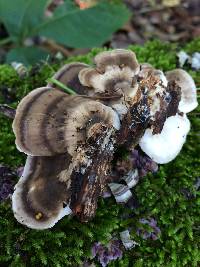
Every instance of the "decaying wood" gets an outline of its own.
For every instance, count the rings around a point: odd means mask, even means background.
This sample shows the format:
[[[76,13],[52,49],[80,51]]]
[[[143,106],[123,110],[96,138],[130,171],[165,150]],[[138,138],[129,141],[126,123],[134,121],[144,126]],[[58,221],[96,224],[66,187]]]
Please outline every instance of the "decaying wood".
[[[150,119],[150,112],[147,95],[144,94],[144,95],[140,101],[131,105],[127,113],[124,117],[121,124],[121,128],[119,132],[117,134],[117,144],[122,144],[128,147],[128,148],[133,147],[137,144],[140,138],[143,134],[147,126]]]
[[[81,149],[84,156],[88,158],[88,166],[85,166],[85,161],[83,164],[78,161],[78,166],[76,166],[72,173],[71,177],[72,181],[71,188],[71,208],[76,215],[81,221],[86,222],[94,217],[96,211],[98,198],[102,193],[105,188],[106,184],[106,177],[109,171],[113,157],[114,149],[113,150],[114,141],[112,133],[114,130],[109,128],[104,125],[101,125],[101,132],[95,132],[93,136],[88,139],[85,145],[83,145]]]

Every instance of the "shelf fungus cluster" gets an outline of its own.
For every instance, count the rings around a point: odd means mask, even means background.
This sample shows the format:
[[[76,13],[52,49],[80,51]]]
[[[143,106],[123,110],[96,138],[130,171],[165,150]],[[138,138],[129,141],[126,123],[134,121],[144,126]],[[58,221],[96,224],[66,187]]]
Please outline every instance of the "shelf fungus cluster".
[[[16,138],[16,147],[27,155],[27,159],[24,171],[16,186],[12,199],[12,205],[15,217],[21,223],[31,228],[38,229],[45,229],[54,226],[57,221],[67,214],[75,214],[83,223],[94,217],[98,199],[109,188],[114,195],[117,202],[122,203],[127,202],[132,195],[131,189],[138,181],[138,173],[137,169],[130,171],[122,177],[112,175],[114,154],[120,145],[129,150],[138,145],[156,163],[164,164],[174,159],[180,151],[185,141],[190,128],[190,123],[186,114],[194,109],[197,105],[195,84],[189,74],[179,68],[165,73],[146,63],[139,64],[134,53],[127,50],[119,49],[98,54],[94,60],[96,66],[92,67],[82,63],[73,63],[65,65],[52,77],[73,90],[76,94],[70,95],[60,89],[58,85],[50,83],[45,87],[35,89],[20,101],[17,109],[13,124],[13,128]]]

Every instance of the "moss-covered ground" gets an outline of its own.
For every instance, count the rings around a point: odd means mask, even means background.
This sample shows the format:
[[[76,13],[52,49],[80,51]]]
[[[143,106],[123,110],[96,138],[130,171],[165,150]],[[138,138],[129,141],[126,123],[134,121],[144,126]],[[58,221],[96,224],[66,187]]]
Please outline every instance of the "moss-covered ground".
[[[12,213],[10,200],[0,203],[0,266],[57,266],[82,266],[82,261],[87,257],[91,257],[91,247],[96,240],[106,244],[111,237],[126,229],[131,228],[131,237],[140,244],[129,251],[124,251],[122,259],[111,262],[109,266],[123,267],[130,266],[137,267],[141,266],[148,267],[179,267],[186,266],[191,267],[200,266],[200,191],[196,190],[194,185],[200,174],[200,107],[188,115],[192,125],[191,130],[183,149],[178,157],[172,163],[160,166],[158,174],[150,174],[142,179],[133,191],[139,200],[139,207],[132,210],[116,204],[113,198],[101,199],[98,206],[97,214],[94,220],[86,224],[82,224],[74,218],[64,218],[53,228],[49,230],[39,231],[29,229],[17,223]],[[32,67],[26,77],[22,79],[10,65],[0,65],[0,102],[10,104],[15,107],[20,99],[33,89],[45,85],[46,81],[64,62],[51,63],[45,62]],[[190,54],[200,50],[200,38],[184,46],[173,44],[161,43],[157,41],[148,42],[145,46],[133,46],[129,48],[135,51],[140,62],[148,62],[165,71],[178,67],[176,54],[181,48]],[[16,149],[10,120],[0,114],[0,163],[15,168],[24,164],[25,156]],[[161,236],[155,241],[149,239],[144,240],[136,234],[139,218],[155,217],[161,230]],[[79,61],[91,63],[94,56],[101,49],[94,49],[89,54],[71,58],[67,61]],[[190,65],[184,68],[190,73],[197,83],[197,87],[200,87],[200,73],[191,70]],[[129,213],[129,219],[122,219],[122,213]],[[11,97],[6,96],[8,92]]]

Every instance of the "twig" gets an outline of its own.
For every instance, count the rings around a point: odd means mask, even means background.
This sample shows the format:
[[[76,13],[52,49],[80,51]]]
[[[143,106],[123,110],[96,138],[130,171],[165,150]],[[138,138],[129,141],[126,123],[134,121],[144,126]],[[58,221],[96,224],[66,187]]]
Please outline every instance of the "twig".
[[[48,84],[49,83],[52,83],[56,85],[62,89],[67,93],[71,95],[76,95],[76,92],[71,89],[70,88],[66,86],[62,83],[54,78],[51,78],[47,79]]]
[[[161,6],[158,5],[157,7],[153,7],[152,9],[152,7],[144,8],[139,11],[139,14],[143,14],[153,12],[161,11],[167,9],[173,8],[174,7],[159,5]],[[174,6],[177,7],[181,5],[179,5]]]
[[[60,52],[66,57],[67,57],[71,54],[70,53],[67,49],[62,46],[58,44],[53,41],[49,40],[45,40],[42,44],[43,47],[53,52]]]
[[[17,111],[13,108],[5,104],[0,104],[0,113],[12,119],[14,119],[16,112]]]

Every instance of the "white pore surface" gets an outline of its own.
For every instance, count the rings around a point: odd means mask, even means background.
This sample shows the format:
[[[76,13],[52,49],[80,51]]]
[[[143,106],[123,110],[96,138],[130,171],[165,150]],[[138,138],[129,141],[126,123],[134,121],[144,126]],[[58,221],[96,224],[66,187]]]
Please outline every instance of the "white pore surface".
[[[197,91],[195,83],[193,79],[190,75],[190,74],[185,71],[181,69],[177,69],[170,71],[166,72],[166,76],[169,81],[174,80],[175,80],[177,84],[181,87],[181,99],[179,103],[179,111],[186,113],[190,112],[195,109],[198,105],[197,98]]]
[[[165,122],[162,132],[158,134],[153,135],[151,129],[147,129],[144,134],[139,143],[141,148],[151,159],[160,164],[164,164],[169,162],[173,160],[179,153],[186,139],[186,137],[190,129],[190,122],[186,116],[181,116],[177,114],[174,116],[170,116]]]
[[[185,83],[182,84],[181,91],[181,100],[179,103],[179,110],[185,113],[191,112],[193,110],[198,106],[197,97],[197,91],[196,86],[193,79],[192,78],[189,74],[185,72]],[[179,84],[178,80],[177,83]],[[181,84],[180,85],[181,87]]]

